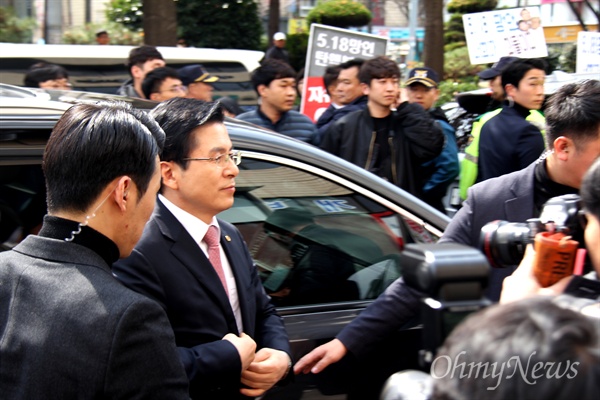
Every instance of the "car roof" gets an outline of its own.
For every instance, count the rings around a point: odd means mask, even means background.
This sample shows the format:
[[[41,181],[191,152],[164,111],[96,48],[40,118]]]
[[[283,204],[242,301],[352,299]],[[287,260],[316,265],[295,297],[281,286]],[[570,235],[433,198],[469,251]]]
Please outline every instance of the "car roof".
[[[0,43],[0,59],[19,58],[37,58],[61,65],[103,65],[126,64],[130,50],[140,46],[111,45],[85,45],[47,44],[43,45],[33,44]],[[186,64],[201,63],[205,61],[217,61],[238,62],[244,65],[247,71],[251,72],[259,66],[259,61],[264,56],[264,52],[260,51],[237,49],[225,49],[197,48],[189,47],[185,48],[161,46],[156,46],[158,50],[168,64]]]
[[[371,189],[374,178],[378,182],[378,194],[391,203],[401,207],[420,220],[424,218],[423,223],[430,225],[442,232],[449,222],[449,218],[407,192],[361,168],[314,146],[298,140],[252,124],[232,118],[226,117],[225,124],[235,147],[245,152],[254,152],[270,155],[275,158],[282,156],[297,163],[311,166],[326,171],[332,179],[342,179],[359,188]],[[12,141],[12,154],[16,154],[14,148],[16,142],[19,146],[21,156],[33,159],[41,157],[45,140],[64,111],[74,104],[41,98],[20,99],[16,98],[4,98],[0,89],[0,136],[7,148]],[[0,159],[6,155],[0,145]],[[123,96],[111,96],[117,98]]]

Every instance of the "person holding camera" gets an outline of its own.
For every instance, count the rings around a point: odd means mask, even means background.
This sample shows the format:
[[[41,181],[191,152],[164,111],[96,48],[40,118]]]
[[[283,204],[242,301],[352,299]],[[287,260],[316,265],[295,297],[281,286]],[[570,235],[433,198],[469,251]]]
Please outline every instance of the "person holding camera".
[[[469,398],[503,399],[512,398],[595,399],[600,388],[598,377],[600,373],[600,282],[597,277],[600,270],[600,157],[585,174],[580,191],[581,197],[574,218],[580,217],[589,254],[595,270],[585,276],[573,275],[549,286],[550,282],[543,283],[548,277],[538,273],[551,271],[553,257],[538,239],[550,232],[544,231],[537,234],[535,249],[528,244],[525,257],[514,274],[504,280],[501,302],[470,315],[454,329],[439,348],[431,365],[431,374],[415,370],[406,370],[392,375],[384,387],[382,399],[395,400],[415,397],[434,400],[451,400]],[[565,260],[564,248],[557,248],[561,261]],[[570,232],[579,234],[578,227]],[[424,321],[425,327],[435,326]],[[410,275],[408,271],[405,277],[408,283]],[[553,206],[546,203],[544,209]]]
[[[479,183],[469,189],[469,195],[463,206],[452,220],[438,243],[453,242],[478,247],[481,229],[486,223],[496,220],[523,222],[530,218],[537,217],[546,201],[559,195],[577,193],[585,172],[600,155],[600,80],[586,80],[581,82],[564,85],[550,98],[546,111],[547,129],[546,138],[549,150],[544,158],[519,171]],[[350,352],[358,358],[369,352],[373,345],[399,329],[418,315],[420,300],[425,294],[409,286],[400,278],[390,285],[383,294],[348,325],[332,340],[314,349],[298,361],[294,368],[295,373],[319,373],[330,365],[339,361]],[[499,300],[503,279],[514,271],[515,267],[492,270],[487,296],[492,301]]]
[[[600,313],[600,282],[598,278],[600,274],[600,158],[598,158],[590,168],[584,177],[580,192],[584,208],[586,224],[584,235],[587,251],[594,270],[583,276],[571,275],[548,287],[543,287],[534,276],[534,268],[536,252],[532,245],[528,245],[524,257],[516,271],[504,280],[500,301],[502,304],[539,294],[544,295],[572,294],[578,297],[584,295],[577,292],[578,288],[585,287],[585,298],[596,299],[591,305],[595,304],[596,314]]]
[[[539,217],[543,205],[551,198],[568,194],[577,194],[584,174],[600,153],[600,80],[585,80],[580,82],[567,84],[558,89],[549,100],[545,113],[547,125],[546,132],[547,152],[538,160],[522,170],[484,181],[473,186],[469,189],[467,198],[462,207],[453,218],[438,243],[453,242],[478,247],[482,227],[493,220],[504,220],[514,222],[524,222],[528,219]],[[486,295],[491,301],[499,301],[502,285],[502,281],[516,269],[516,265],[502,269],[494,268],[491,273],[489,285]]]

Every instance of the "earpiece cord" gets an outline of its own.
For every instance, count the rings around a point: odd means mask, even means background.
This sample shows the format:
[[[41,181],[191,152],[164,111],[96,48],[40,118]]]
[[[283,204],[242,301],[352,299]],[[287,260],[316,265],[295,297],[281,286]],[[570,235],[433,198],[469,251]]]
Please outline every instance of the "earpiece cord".
[[[70,242],[74,240],[75,236],[81,233],[83,227],[88,225],[89,221],[90,220],[96,216],[96,212],[98,211],[117,188],[119,186],[116,186],[101,202],[94,210],[90,215],[86,215],[84,221],[79,223],[78,226],[77,230],[72,231],[70,236],[71,237],[63,239],[67,242]]]

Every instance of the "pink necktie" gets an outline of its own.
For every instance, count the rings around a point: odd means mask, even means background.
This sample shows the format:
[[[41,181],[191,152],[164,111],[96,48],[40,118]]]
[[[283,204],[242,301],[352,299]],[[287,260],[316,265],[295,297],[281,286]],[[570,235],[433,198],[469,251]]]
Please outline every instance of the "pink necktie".
[[[221,281],[225,291],[228,296],[229,294],[227,284],[221,261],[220,254],[220,240],[217,227],[212,225],[210,225],[205,235],[203,240],[208,246],[208,251],[209,259],[218,275]]]

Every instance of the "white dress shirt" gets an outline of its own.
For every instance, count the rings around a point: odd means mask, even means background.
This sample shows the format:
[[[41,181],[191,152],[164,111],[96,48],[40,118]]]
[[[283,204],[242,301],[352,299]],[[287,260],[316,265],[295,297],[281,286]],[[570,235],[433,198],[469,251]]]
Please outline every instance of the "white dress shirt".
[[[209,226],[199,219],[174,204],[159,193],[158,198],[184,227],[208,258],[208,246],[203,240]],[[227,284],[229,301],[235,317],[238,330],[238,334],[243,332],[243,326],[236,283],[231,266],[224,252],[222,246],[220,246],[220,257]],[[220,237],[220,229],[217,218],[213,217],[210,225],[216,226],[219,232]]]

